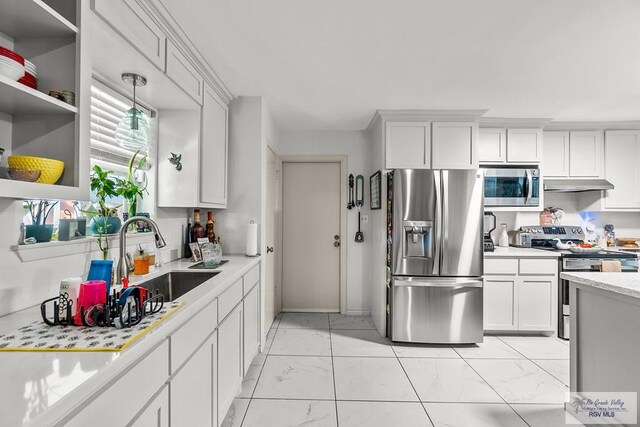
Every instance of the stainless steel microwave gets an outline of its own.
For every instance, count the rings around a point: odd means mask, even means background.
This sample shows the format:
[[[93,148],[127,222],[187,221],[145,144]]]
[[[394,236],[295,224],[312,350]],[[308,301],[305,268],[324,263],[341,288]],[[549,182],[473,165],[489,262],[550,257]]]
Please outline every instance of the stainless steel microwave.
[[[506,168],[484,168],[484,203],[485,207],[540,207],[540,170],[532,168]]]

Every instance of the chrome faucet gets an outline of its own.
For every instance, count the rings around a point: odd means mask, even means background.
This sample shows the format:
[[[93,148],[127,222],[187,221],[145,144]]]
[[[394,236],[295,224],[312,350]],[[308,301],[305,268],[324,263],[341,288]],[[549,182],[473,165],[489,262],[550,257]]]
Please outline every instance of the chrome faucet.
[[[123,277],[129,278],[129,274],[134,270],[130,254],[126,252],[126,231],[129,225],[134,222],[141,221],[149,224],[154,233],[155,239],[155,244],[156,248],[161,248],[166,246],[166,243],[155,221],[143,216],[133,216],[123,223],[119,233],[119,256],[116,269],[115,280],[115,284],[121,284]]]

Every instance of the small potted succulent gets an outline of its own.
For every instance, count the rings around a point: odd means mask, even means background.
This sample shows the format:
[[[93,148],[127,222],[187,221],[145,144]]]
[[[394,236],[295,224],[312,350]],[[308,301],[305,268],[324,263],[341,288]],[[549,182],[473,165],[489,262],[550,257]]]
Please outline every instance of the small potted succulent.
[[[58,202],[54,202],[46,200],[32,200],[26,202],[25,207],[29,209],[32,221],[30,225],[25,225],[25,238],[34,238],[37,243],[43,243],[51,241],[53,230],[53,224],[46,224],[47,220],[52,210]]]

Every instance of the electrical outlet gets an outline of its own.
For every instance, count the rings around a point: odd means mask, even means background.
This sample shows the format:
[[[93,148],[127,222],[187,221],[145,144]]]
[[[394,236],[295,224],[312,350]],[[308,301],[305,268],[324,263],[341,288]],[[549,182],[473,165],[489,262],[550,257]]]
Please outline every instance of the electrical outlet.
[[[368,215],[361,215],[361,222],[366,224],[367,222],[368,224]]]

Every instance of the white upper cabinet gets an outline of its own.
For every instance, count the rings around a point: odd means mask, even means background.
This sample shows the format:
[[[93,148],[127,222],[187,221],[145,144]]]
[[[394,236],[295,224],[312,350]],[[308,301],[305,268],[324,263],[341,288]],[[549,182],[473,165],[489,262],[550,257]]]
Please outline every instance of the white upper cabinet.
[[[569,177],[600,178],[603,174],[603,148],[602,133],[597,131],[570,131],[569,150]]]
[[[206,86],[204,96],[204,104],[202,110],[201,162],[200,169],[200,205],[204,207],[226,207],[227,199],[227,167],[228,145],[228,107],[212,89]]]
[[[386,122],[386,169],[417,168],[431,168],[431,126],[430,122]]]
[[[147,14],[135,0],[92,0],[92,8],[99,15],[134,47],[160,70],[164,70],[165,66],[165,45],[166,37],[159,26]]]
[[[540,163],[542,157],[543,145],[542,147],[543,134],[541,129],[507,129],[507,139],[506,162],[509,163],[523,164]]]
[[[606,131],[604,147],[605,169],[605,178],[613,184],[615,188],[607,191],[603,208],[617,210],[631,209],[636,210],[640,208],[640,164],[640,131],[634,130],[621,130],[619,131]]]
[[[549,131],[544,133],[542,172],[545,177],[568,177],[569,173],[569,132],[559,131]]]
[[[201,106],[203,102],[204,80],[192,63],[189,60],[171,41],[167,40],[166,57],[166,73],[169,78]]]
[[[474,169],[478,167],[477,153],[476,153],[478,126],[476,122],[432,122],[432,158],[431,167],[434,169]]]
[[[480,128],[479,132],[478,155],[479,163],[490,164],[506,163],[506,129],[502,128]]]

